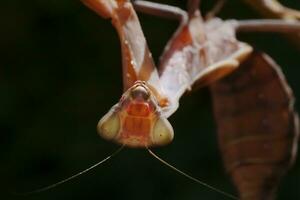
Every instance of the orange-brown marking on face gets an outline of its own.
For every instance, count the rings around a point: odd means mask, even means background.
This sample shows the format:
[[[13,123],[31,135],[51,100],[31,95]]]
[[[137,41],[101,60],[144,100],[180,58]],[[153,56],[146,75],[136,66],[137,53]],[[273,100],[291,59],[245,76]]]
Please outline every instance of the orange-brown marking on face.
[[[130,116],[126,116],[124,121],[123,130],[123,134],[125,135],[130,134],[127,136],[131,136],[144,138],[148,138],[150,131],[151,127],[151,123],[150,119],[146,118]]]
[[[130,146],[145,146],[149,144],[150,142],[150,135],[152,127],[153,116],[151,116],[151,110],[149,104],[145,102],[141,101],[141,102],[134,101],[129,104],[127,108],[123,114],[123,122],[121,136],[120,138],[122,142]]]
[[[150,109],[148,104],[146,103],[132,103],[128,106],[127,111],[128,115],[130,115],[140,117],[148,117],[150,114]]]

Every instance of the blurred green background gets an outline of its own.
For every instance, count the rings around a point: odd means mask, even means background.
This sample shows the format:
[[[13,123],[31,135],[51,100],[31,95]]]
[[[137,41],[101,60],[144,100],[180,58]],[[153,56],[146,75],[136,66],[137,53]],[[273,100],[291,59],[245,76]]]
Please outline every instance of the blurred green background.
[[[96,123],[118,100],[122,93],[120,50],[117,34],[108,20],[102,19],[88,9],[79,0],[2,0],[0,4],[0,150],[0,200],[19,199],[41,199],[45,200],[62,199],[100,199],[161,200],[226,199],[226,198],[171,171],[149,155],[144,149],[126,149],[111,161],[73,181],[48,191],[36,195],[19,197],[9,194],[14,191],[21,192],[33,190],[56,182],[86,168],[105,157],[118,147],[101,139],[96,133]],[[207,183],[227,192],[235,194],[235,190],[224,171],[216,140],[216,129],[213,119],[209,92],[205,88],[181,98],[179,109],[170,119],[175,131],[175,140],[171,145],[154,150],[171,163]],[[277,34],[252,34],[239,34],[239,38],[268,53],[280,64],[297,98],[300,99],[300,52],[283,37]],[[165,44],[177,26],[176,22],[139,14],[143,29],[156,62]],[[299,156],[296,164],[283,180],[278,193],[279,199],[300,199],[300,163]],[[257,14],[240,0],[230,0],[220,14],[221,18],[260,18]],[[300,1],[284,0],[285,4],[300,9]],[[203,12],[209,10],[215,1],[203,1]],[[185,1],[165,1],[161,2],[177,5],[184,8]],[[299,102],[296,106],[299,112]]]

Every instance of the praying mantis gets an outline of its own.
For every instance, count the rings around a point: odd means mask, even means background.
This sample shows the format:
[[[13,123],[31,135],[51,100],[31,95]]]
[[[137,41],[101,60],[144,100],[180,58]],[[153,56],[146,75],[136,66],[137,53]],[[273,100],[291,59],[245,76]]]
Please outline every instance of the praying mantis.
[[[206,29],[212,31],[217,27],[225,26],[224,29],[229,28],[228,37],[233,36],[230,29],[235,26],[242,28],[238,25],[216,21],[206,27],[198,21],[199,17],[198,11],[193,4],[198,1],[190,1],[189,18],[188,23],[182,18],[182,25],[178,30],[169,44],[163,56],[160,75],[156,71],[151,60],[150,53],[145,44],[142,33],[135,29],[137,25],[135,20],[133,20],[133,30],[129,26],[129,35],[121,35],[128,30],[122,30],[121,24],[127,22],[122,20],[131,15],[133,10],[128,1],[119,1],[120,5],[129,6],[129,10],[124,8],[120,13],[120,19],[115,19],[114,23],[118,30],[121,38],[123,56],[123,66],[125,65],[123,72],[124,89],[125,93],[118,106],[114,107],[99,123],[98,128],[101,135],[106,139],[113,140],[126,146],[137,147],[148,147],[170,143],[174,135],[169,123],[165,120],[177,109],[179,97],[192,85],[190,81],[186,76],[196,77],[191,81],[201,80],[200,86],[205,86],[210,85],[219,79],[226,76],[239,67],[239,64],[244,62],[250,54],[252,48],[248,45],[234,40],[235,38],[230,38],[228,43],[235,43],[229,50],[229,56],[233,51],[238,53],[227,60],[223,61],[228,55],[221,55],[212,48],[208,55],[215,53],[216,58],[221,60],[214,61],[214,57],[210,58],[206,57],[207,50],[203,49],[199,57],[207,59],[203,65],[203,59],[193,58],[186,63],[194,62],[199,66],[200,65],[205,67],[205,63],[217,63],[212,69],[205,71],[198,77],[199,71],[193,72],[198,69],[191,69],[192,73],[187,75],[182,71],[169,72],[163,71],[171,65],[173,60],[177,64],[176,58],[185,54],[180,51],[186,46],[192,46],[190,39],[180,35],[189,36],[183,31],[186,26],[192,29],[196,27],[200,30]],[[98,5],[107,3],[108,8],[114,4],[109,5],[111,1],[83,1],[106,18],[109,13],[100,9]],[[211,87],[215,102],[222,98],[220,90],[224,87],[217,84]],[[133,46],[129,51],[128,45],[135,42],[141,40],[142,46]],[[195,36],[200,45],[206,40],[200,35]],[[259,53],[254,53],[253,56],[258,59],[262,59]],[[142,103],[150,98],[149,104],[146,106]],[[145,121],[141,121],[136,117],[146,117]],[[133,37],[130,33],[132,30],[136,31]],[[139,124],[140,129],[136,129],[135,124]],[[216,38],[216,44],[212,45],[218,45],[219,38]],[[119,120],[123,121],[121,129]],[[168,88],[166,94],[162,92]],[[209,31],[209,36],[214,37]],[[146,8],[140,5],[140,9]],[[141,49],[144,53],[140,55]],[[295,133],[294,139],[297,131],[291,131]],[[132,50],[134,55],[130,55]],[[138,74],[134,69],[138,69]],[[218,101],[214,103],[218,106]],[[293,111],[287,115],[292,115]],[[120,129],[125,132],[120,133]],[[138,134],[143,133],[141,137]],[[177,43],[176,37],[179,38]],[[221,107],[216,109],[222,110]],[[175,89],[171,88],[175,85]],[[132,133],[136,134],[130,135]]]
[[[147,2],[136,2],[137,8],[144,12],[156,15],[166,15],[180,18],[181,24],[167,45],[157,72],[133,8],[129,2],[123,1],[101,1],[87,0],[83,2],[104,18],[111,18],[120,38],[123,58],[123,76],[124,94],[120,100],[100,121],[98,125],[98,131],[103,138],[114,141],[126,146],[147,148],[153,146],[165,145],[173,140],[173,129],[166,119],[177,110],[179,99],[186,90],[190,90],[193,85],[204,85],[213,84],[211,88],[213,96],[216,119],[219,129],[219,141],[225,164],[239,191],[241,199],[273,199],[277,185],[282,175],[295,159],[299,132],[299,119],[293,108],[293,99],[291,91],[278,68],[269,57],[252,49],[249,45],[237,41],[234,36],[234,31],[245,28],[249,30],[252,26],[246,23],[223,22],[217,19],[212,19],[204,22],[198,9],[199,1],[189,1],[188,13],[161,5]],[[278,30],[279,24],[265,22],[262,26],[255,23],[254,27],[258,28]],[[213,83],[231,73],[229,78]],[[289,28],[280,27],[280,31],[293,30]],[[271,123],[283,123],[276,127]]]

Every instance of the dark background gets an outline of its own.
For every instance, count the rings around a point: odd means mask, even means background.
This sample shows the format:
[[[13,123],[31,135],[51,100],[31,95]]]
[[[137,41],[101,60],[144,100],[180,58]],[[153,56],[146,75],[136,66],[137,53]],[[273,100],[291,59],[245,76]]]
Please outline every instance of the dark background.
[[[71,182],[42,193],[24,197],[13,196],[9,193],[29,191],[58,181],[86,168],[105,157],[118,147],[98,137],[95,129],[97,122],[118,100],[122,93],[121,67],[119,41],[116,33],[109,21],[99,17],[76,0],[2,0],[0,4],[0,162],[0,199],[6,200],[15,199],[126,199],[137,200],[164,199],[168,200],[217,199],[226,199],[226,198],[173,172],[155,160],[143,149],[126,149],[111,161]],[[235,190],[224,172],[216,140],[216,130],[213,119],[209,92],[205,88],[182,98],[180,108],[170,119],[175,131],[175,140],[171,145],[154,150],[171,163],[207,183],[227,192],[235,194]],[[300,100],[300,51],[283,37],[277,34],[252,34],[239,35],[240,39],[248,42],[271,55],[281,66],[296,96]],[[140,15],[140,20],[154,58],[157,60],[166,42],[177,26],[176,22],[143,15]],[[278,194],[280,199],[300,199],[300,159],[289,172],[282,182]],[[240,0],[230,0],[219,15],[224,18],[258,18],[260,17]],[[285,4],[300,9],[300,3],[296,0],[284,0]],[[213,6],[213,1],[203,1],[204,12]],[[184,7],[185,1],[166,1],[161,1]],[[298,101],[295,108],[300,108]]]

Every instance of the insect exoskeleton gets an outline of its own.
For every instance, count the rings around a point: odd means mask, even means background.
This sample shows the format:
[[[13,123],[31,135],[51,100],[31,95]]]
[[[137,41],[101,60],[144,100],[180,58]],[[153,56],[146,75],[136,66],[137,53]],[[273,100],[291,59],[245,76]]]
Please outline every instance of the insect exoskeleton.
[[[163,115],[154,94],[144,81],[137,81],[134,85],[125,92],[118,103],[110,109],[110,110],[99,122],[97,126],[98,133],[105,139],[114,141],[121,144],[132,147],[142,147],[161,146],[170,143],[173,139],[174,133],[171,125]]]

